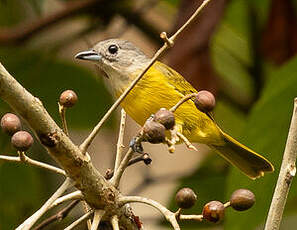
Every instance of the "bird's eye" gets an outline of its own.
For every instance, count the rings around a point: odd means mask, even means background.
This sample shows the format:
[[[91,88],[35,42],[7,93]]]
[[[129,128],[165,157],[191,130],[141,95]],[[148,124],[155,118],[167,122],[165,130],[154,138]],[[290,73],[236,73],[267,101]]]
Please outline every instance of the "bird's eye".
[[[119,48],[115,45],[110,45],[108,48],[109,53],[113,54],[117,53],[118,49]]]

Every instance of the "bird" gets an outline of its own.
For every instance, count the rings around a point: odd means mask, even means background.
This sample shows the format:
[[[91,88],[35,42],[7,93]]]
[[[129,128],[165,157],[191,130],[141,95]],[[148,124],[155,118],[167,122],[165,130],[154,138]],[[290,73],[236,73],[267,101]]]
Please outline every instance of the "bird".
[[[192,143],[201,143],[207,145],[216,152],[250,178],[255,179],[264,175],[265,172],[273,172],[275,167],[264,157],[239,142],[221,130],[210,114],[206,112],[197,109],[193,100],[188,100],[177,109],[174,114],[175,118],[176,128],[183,135]],[[161,108],[169,109],[173,106],[188,94],[197,93],[197,90],[180,74],[162,62],[156,61],[147,71],[144,75],[121,103],[121,106],[132,119],[137,123],[142,126],[151,115],[155,113]],[[77,53],[74,58],[90,61],[96,64],[99,68],[103,76],[105,76],[115,97],[119,97],[137,76],[144,70],[151,60],[144,52],[131,42],[126,40],[118,39],[109,39],[98,42],[92,49]]]

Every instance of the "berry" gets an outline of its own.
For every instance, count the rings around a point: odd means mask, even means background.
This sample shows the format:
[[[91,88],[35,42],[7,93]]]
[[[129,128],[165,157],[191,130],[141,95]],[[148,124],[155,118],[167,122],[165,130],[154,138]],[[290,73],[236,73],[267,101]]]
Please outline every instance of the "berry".
[[[143,127],[143,131],[144,139],[147,141],[151,143],[161,143],[165,141],[165,127],[161,124],[150,119],[148,119],[145,123]]]
[[[184,209],[188,209],[192,207],[195,203],[197,199],[197,197],[193,190],[189,188],[183,188],[179,190],[176,195],[175,200],[178,206],[179,207]]]
[[[203,112],[209,112],[213,110],[215,106],[216,103],[214,95],[211,92],[204,90],[198,92],[194,101],[197,108]]]
[[[249,190],[245,189],[238,189],[232,193],[230,200],[230,204],[232,208],[238,211],[242,211],[246,210],[250,208],[254,205],[255,201],[255,197],[254,193]]]
[[[62,106],[67,107],[71,107],[75,105],[78,99],[78,98],[75,92],[71,90],[67,90],[63,92],[60,96],[59,102]]]
[[[203,211],[203,218],[211,222],[217,223],[218,222],[222,220],[224,216],[224,211],[225,209],[224,204],[219,201],[211,201],[204,206]]]
[[[34,142],[33,138],[32,138],[31,134],[25,131],[18,131],[12,136],[11,141],[12,144],[17,150],[22,151],[26,151],[31,147]]]
[[[164,127],[168,130],[173,128],[175,124],[175,119],[174,114],[170,111],[164,108],[161,108],[160,110],[155,113],[154,117],[154,121],[161,123]]]
[[[11,113],[7,113],[2,117],[1,122],[1,127],[6,134],[12,135],[16,132],[20,130],[21,130],[21,122],[19,118],[14,114]]]

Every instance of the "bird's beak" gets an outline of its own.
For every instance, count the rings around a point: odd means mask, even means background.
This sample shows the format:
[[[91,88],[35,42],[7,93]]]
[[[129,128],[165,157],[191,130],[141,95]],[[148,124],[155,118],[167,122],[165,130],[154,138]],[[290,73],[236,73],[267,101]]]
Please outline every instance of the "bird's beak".
[[[84,60],[95,61],[100,61],[102,57],[102,56],[94,51],[90,50],[89,51],[85,51],[79,52],[79,53],[75,55],[75,58]]]

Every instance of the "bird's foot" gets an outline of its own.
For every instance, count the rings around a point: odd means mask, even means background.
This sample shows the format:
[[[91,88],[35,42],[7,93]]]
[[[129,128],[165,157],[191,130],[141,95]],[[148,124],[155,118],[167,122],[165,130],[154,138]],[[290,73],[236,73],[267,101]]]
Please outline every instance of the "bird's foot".
[[[198,151],[196,147],[181,133],[177,131],[177,133],[176,133],[179,138],[183,140],[182,141],[186,144],[187,148],[191,149],[192,150]]]
[[[139,141],[137,137],[135,137],[130,141],[129,146],[130,147],[131,147],[133,151],[141,154],[144,154],[144,150],[142,145],[140,141]]]
[[[175,149],[175,143],[171,142],[173,141],[167,138],[165,138],[165,143],[167,144],[169,153],[174,153]]]
[[[169,153],[173,153],[175,150],[175,144],[180,141],[180,139],[178,135],[177,136],[178,131],[177,130],[177,126],[173,126],[175,127],[171,130],[170,129],[171,139],[166,138],[165,141],[168,146],[168,149]]]

